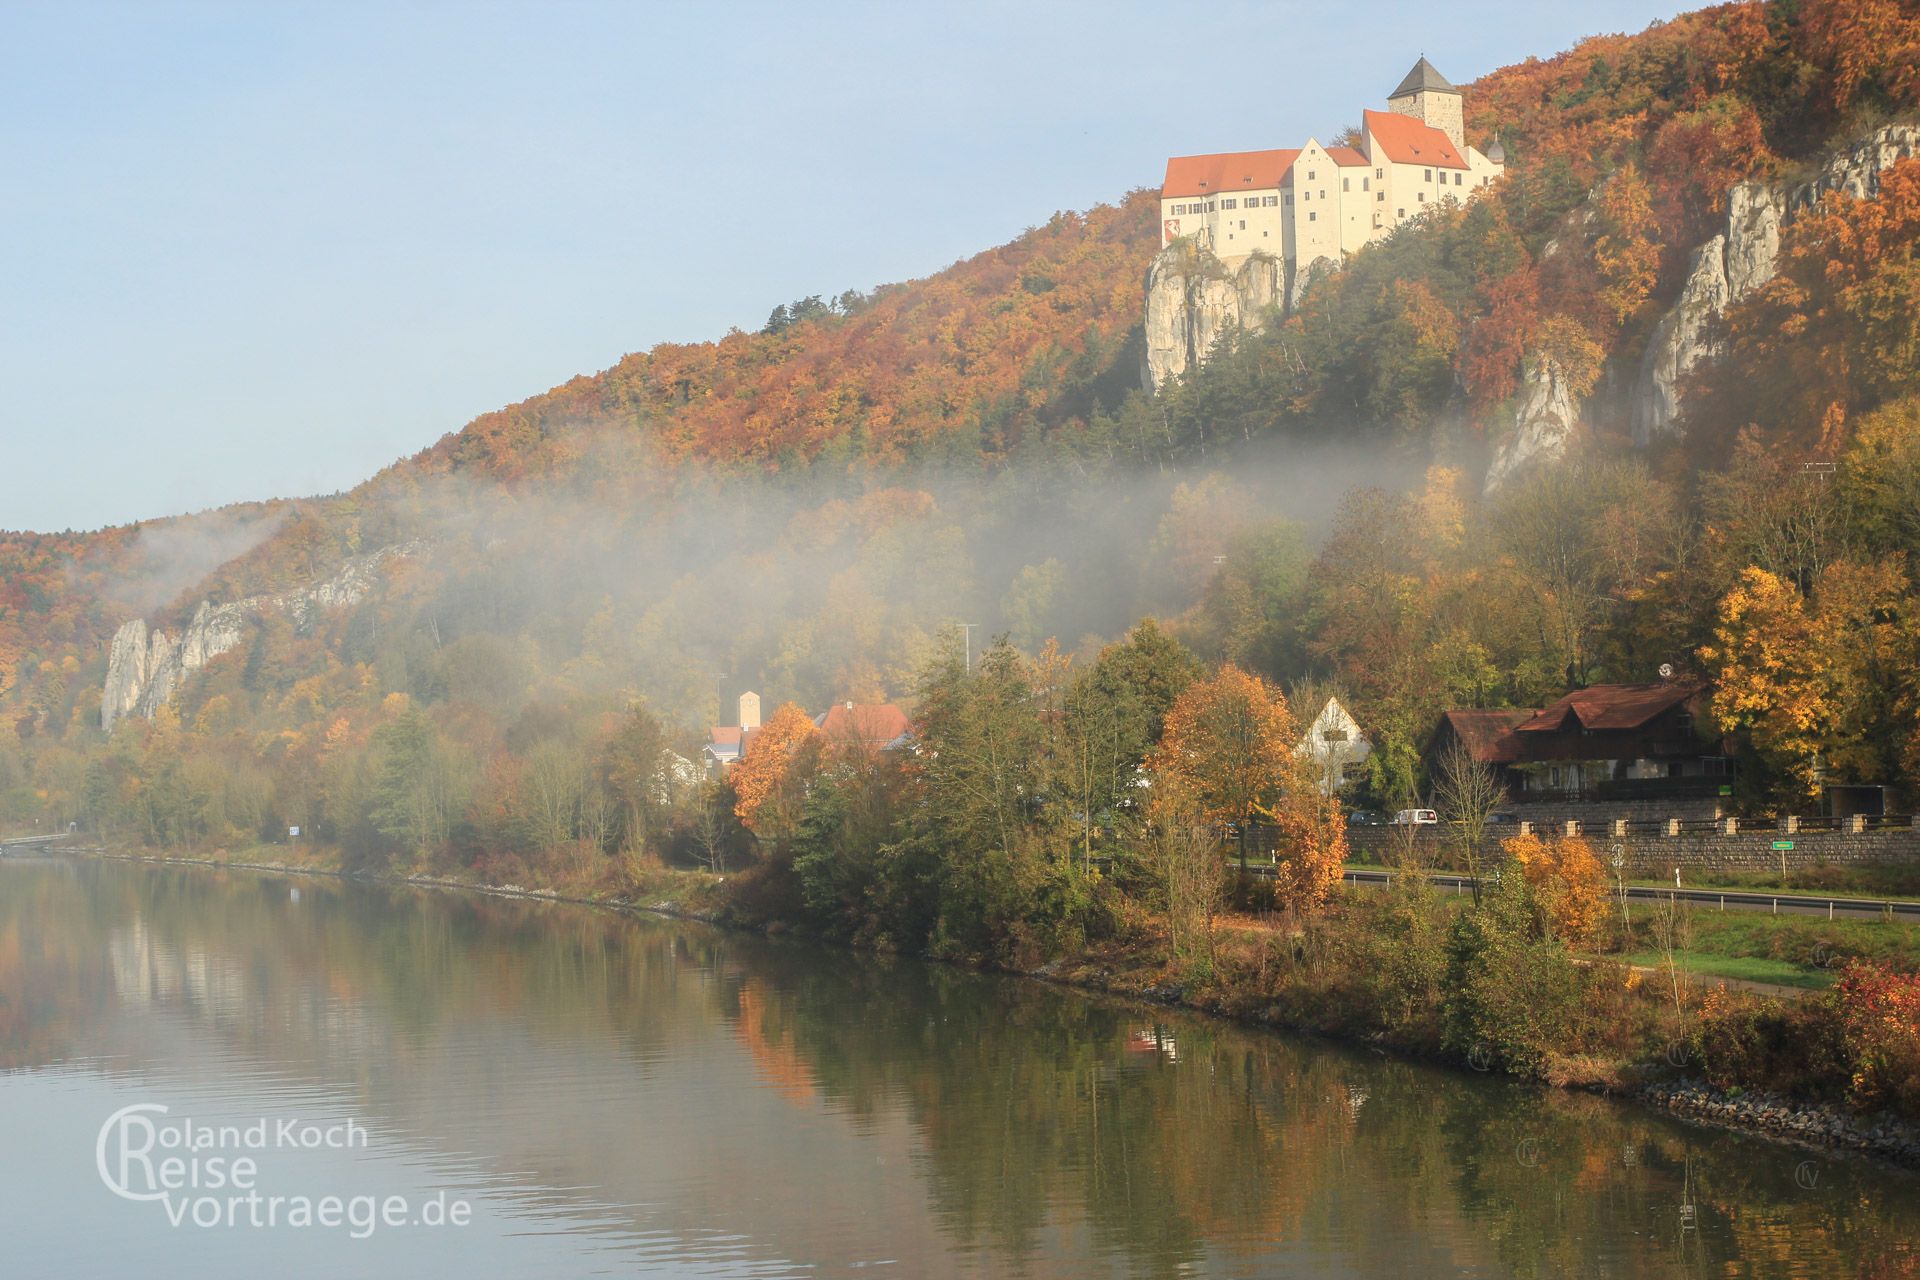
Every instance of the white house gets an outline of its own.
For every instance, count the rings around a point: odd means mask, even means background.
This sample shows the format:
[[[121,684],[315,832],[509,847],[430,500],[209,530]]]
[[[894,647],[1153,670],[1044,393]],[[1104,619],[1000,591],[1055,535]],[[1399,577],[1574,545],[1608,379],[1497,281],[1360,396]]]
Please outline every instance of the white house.
[[[1296,755],[1307,758],[1311,763],[1323,794],[1331,795],[1347,782],[1357,778],[1371,753],[1371,745],[1358,724],[1337,698],[1330,696],[1302,737],[1296,749]]]

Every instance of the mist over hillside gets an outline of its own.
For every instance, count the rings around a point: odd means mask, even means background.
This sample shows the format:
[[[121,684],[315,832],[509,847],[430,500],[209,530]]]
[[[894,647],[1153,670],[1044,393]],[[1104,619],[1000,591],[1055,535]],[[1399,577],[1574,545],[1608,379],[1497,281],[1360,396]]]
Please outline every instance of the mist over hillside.
[[[120,779],[145,777],[148,734],[195,734],[273,820],[318,812],[323,755],[365,749],[402,708],[423,711],[478,775],[548,738],[588,739],[628,701],[644,701],[688,738],[745,688],[814,708],[842,700],[913,702],[919,672],[961,624],[1036,656],[1051,641],[1083,665],[1142,617],[1155,616],[1204,660],[1237,662],[1280,682],[1335,682],[1384,741],[1379,786],[1413,784],[1419,746],[1444,706],[1526,705],[1585,681],[1643,679],[1662,662],[1706,671],[1729,596],[1753,567],[1791,585],[1799,608],[1838,627],[1864,605],[1820,582],[1839,563],[1895,564],[1911,535],[1900,502],[1913,367],[1910,182],[1890,157],[1865,186],[1797,207],[1781,229],[1778,279],[1723,309],[1680,383],[1688,409],[1658,436],[1635,439],[1628,394],[1742,183],[1790,185],[1917,106],[1901,10],[1828,3],[1728,4],[1488,74],[1465,88],[1467,132],[1506,147],[1508,177],[1463,207],[1439,206],[1312,285],[1295,310],[1227,333],[1204,367],[1154,394],[1141,387],[1142,282],[1158,243],[1154,192],[1050,220],[929,279],[780,306],[763,331],[653,349],[482,418],[346,493],[92,534],[0,536],[0,684],[9,811],[98,812]],[[419,541],[363,597],[297,622],[261,605],[227,648],[181,684],[159,729],[136,716],[103,741],[99,700],[114,634],[135,616],[177,638],[203,603],[267,601],[326,580],[356,557]],[[1488,490],[1489,463],[1532,428],[1527,408],[1543,380],[1564,392],[1572,419],[1533,465]],[[1794,372],[1794,395],[1750,393],[1778,370]],[[1810,488],[1802,464],[1817,457],[1841,479]],[[1845,280],[1814,270],[1844,242]],[[1861,769],[1904,768],[1891,747]]]

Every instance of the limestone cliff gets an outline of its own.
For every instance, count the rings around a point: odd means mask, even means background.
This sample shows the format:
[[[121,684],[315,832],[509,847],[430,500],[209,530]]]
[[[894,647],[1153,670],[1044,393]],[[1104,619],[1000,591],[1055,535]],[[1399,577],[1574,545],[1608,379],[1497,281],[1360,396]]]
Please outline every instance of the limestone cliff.
[[[388,560],[419,554],[426,544],[415,541],[381,549],[350,561],[332,578],[296,590],[216,605],[203,600],[178,640],[137,618],[124,623],[113,639],[101,703],[101,728],[109,733],[119,719],[136,714],[150,718],[159,707],[167,705],[189,675],[242,644],[253,621],[275,611],[287,617],[298,634],[310,630],[320,612],[357,603],[371,588],[380,569]]]
[[[1717,358],[1724,350],[1723,318],[1730,307],[1774,277],[1782,229],[1796,213],[1836,190],[1863,198],[1877,194],[1879,173],[1900,159],[1920,154],[1920,126],[1893,124],[1830,156],[1815,176],[1794,186],[1743,183],[1729,190],[1727,227],[1693,252],[1679,299],[1655,327],[1641,364],[1632,397],[1631,422],[1635,443],[1645,445],[1678,429],[1681,379],[1703,362]]]
[[[1153,261],[1147,275],[1142,378],[1145,386],[1155,390],[1202,362],[1221,334],[1234,327],[1257,331],[1269,309],[1282,305],[1285,298],[1284,267],[1280,260],[1263,254],[1250,255],[1233,268],[1200,245],[1184,239],[1167,246]]]
[[[1562,458],[1580,422],[1580,407],[1562,368],[1553,358],[1542,356],[1532,361],[1526,369],[1515,403],[1513,426],[1496,447],[1484,487],[1490,493],[1534,463]]]

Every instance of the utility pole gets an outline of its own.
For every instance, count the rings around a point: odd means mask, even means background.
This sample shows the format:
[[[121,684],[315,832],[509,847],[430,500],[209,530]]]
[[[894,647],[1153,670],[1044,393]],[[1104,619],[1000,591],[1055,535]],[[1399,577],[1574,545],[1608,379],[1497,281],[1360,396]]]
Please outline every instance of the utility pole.
[[[971,631],[980,624],[962,623],[957,624],[963,632],[963,641],[965,656],[965,666],[966,672],[970,677],[971,671]]]

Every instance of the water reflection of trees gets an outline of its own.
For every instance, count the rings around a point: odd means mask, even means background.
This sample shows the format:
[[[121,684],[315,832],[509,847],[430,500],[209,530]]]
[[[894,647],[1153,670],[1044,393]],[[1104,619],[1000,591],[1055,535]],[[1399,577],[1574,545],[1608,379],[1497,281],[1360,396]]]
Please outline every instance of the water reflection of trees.
[[[1547,1092],[1079,996],[1021,981],[543,904],[319,881],[290,881],[233,873],[49,863],[0,874],[0,1067],[61,1062],[125,1006],[151,1000],[217,1034],[231,1050],[323,1073],[349,1059],[380,1062],[396,1074],[431,1071],[435,1041],[476,1020],[511,1020],[523,1033],[559,1046],[604,1045],[642,1075],[678,1042],[728,1040],[790,1107],[836,1114],[857,1129],[905,1116],[920,1136],[917,1161],[933,1216],[952,1242],[1010,1266],[1047,1259],[1063,1233],[1082,1234],[1115,1271],[1160,1275],[1194,1263],[1228,1274],[1269,1272],[1280,1257],[1338,1258],[1360,1273],[1586,1274],[1603,1258],[1611,1275],[1700,1274],[1744,1259],[1744,1274],[1844,1274],[1869,1258],[1897,1257],[1920,1232],[1911,1181],[1817,1156],[1818,1187],[1795,1185],[1796,1156],[1742,1137],[1695,1132],[1588,1096]]]

